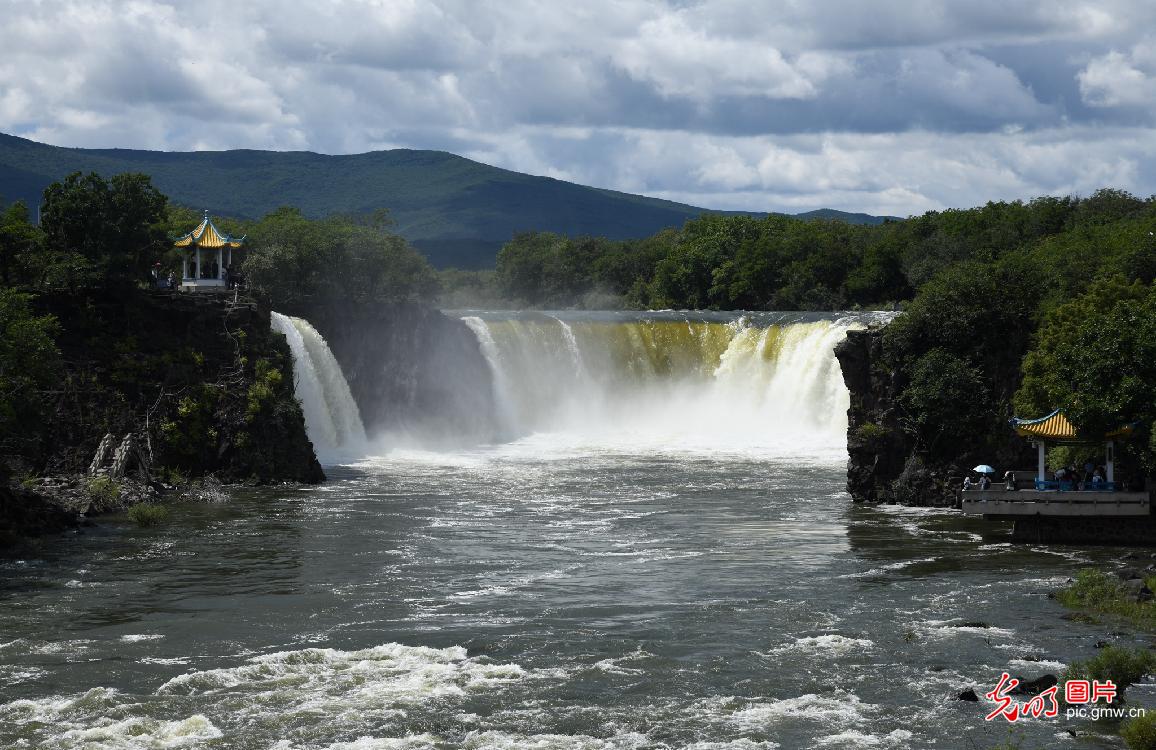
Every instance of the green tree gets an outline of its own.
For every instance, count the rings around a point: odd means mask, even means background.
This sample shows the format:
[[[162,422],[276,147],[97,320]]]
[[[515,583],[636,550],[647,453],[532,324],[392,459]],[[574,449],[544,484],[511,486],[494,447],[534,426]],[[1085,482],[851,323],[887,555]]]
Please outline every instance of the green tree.
[[[1015,395],[1015,408],[1021,414],[1040,415],[1061,407],[1074,424],[1094,434],[1115,428],[1123,421],[1139,421],[1146,432],[1156,419],[1156,291],[1152,286],[1117,275],[1093,283],[1084,294],[1052,311],[1038,331],[1034,346],[1023,360],[1023,384]],[[1131,448],[1146,470],[1156,470],[1156,440]]]
[[[123,285],[147,279],[149,266],[167,250],[169,243],[165,233],[165,207],[168,199],[153,187],[149,176],[141,174],[119,174],[107,180],[95,173],[84,175],[76,172],[46,188],[41,216],[45,256],[38,265],[40,283],[49,286],[82,286]]]
[[[271,213],[249,228],[248,255],[242,269],[253,292],[266,300],[275,308],[306,313],[311,307],[343,302],[361,303],[432,297],[438,290],[438,278],[424,258],[402,238],[390,233],[381,214],[362,221],[343,215],[320,220],[308,219],[298,209],[285,207]]]
[[[25,266],[41,247],[42,234],[29,220],[28,208],[21,202],[15,202],[0,212],[0,284],[11,285],[23,280],[25,276]]]
[[[900,403],[905,412],[907,429],[915,435],[920,446],[931,453],[952,457],[975,449],[975,436],[983,434],[990,421],[989,395],[980,371],[965,359],[953,353],[936,348],[918,357],[910,367],[910,381],[900,397]]]

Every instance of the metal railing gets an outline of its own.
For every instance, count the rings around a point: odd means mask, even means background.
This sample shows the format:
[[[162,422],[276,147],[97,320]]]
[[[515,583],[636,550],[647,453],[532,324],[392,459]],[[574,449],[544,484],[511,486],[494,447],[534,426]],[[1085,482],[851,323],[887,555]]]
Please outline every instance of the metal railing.
[[[1040,491],[1087,492],[1117,492],[1117,482],[1082,482],[1037,480],[1035,482],[1035,489]]]

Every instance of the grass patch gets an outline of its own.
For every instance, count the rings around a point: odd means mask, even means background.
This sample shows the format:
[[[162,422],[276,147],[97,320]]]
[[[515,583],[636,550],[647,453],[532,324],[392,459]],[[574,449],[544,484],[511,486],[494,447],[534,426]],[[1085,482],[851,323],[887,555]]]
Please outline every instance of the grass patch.
[[[128,515],[139,527],[149,527],[158,525],[167,519],[169,515],[169,509],[165,506],[159,504],[146,502],[132,506],[128,511]]]
[[[1129,686],[1156,670],[1156,653],[1146,648],[1129,648],[1114,646],[1106,646],[1094,657],[1086,661],[1071,663],[1059,682],[1063,683],[1072,679],[1080,679],[1104,681],[1111,680],[1118,690],[1117,701],[1121,698],[1124,690]]]
[[[88,491],[94,505],[99,509],[107,510],[115,506],[120,497],[121,492],[119,484],[108,476],[100,476],[88,482]]]
[[[1156,601],[1138,602],[1125,583],[1113,575],[1094,569],[1082,569],[1077,575],[1073,583],[1056,594],[1056,599],[1065,606],[1101,614],[1117,616],[1141,628],[1156,629]],[[1145,577],[1145,582],[1149,589],[1156,591],[1156,576]]]
[[[1156,711],[1150,711],[1141,716],[1129,719],[1121,726],[1121,734],[1129,750],[1156,750]]]

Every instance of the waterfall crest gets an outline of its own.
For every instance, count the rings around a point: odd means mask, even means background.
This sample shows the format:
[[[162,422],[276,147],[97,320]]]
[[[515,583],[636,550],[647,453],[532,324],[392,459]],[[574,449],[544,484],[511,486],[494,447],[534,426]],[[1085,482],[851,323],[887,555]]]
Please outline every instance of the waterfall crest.
[[[324,339],[307,320],[271,312],[272,328],[285,336],[293,354],[295,375],[294,390],[303,408],[307,432],[320,461],[329,464],[344,459],[360,457],[365,451],[367,440],[359,412],[341,368]]]
[[[541,315],[472,314],[461,318],[474,332],[492,373],[497,411],[509,439],[536,434],[578,435],[602,446],[655,450],[770,451],[778,455],[845,455],[848,396],[833,349],[850,328],[864,327],[870,315],[779,317],[771,320],[749,316],[732,319],[697,319],[668,314],[664,317],[588,316],[576,313]]]

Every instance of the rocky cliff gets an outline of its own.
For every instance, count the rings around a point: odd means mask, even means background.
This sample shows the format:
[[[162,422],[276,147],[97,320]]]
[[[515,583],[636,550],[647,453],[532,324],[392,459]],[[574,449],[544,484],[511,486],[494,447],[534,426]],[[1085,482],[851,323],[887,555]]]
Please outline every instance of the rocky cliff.
[[[37,313],[53,315],[60,325],[56,343],[62,357],[58,388],[44,395],[44,424],[29,428],[30,437],[19,451],[0,456],[0,479],[7,474],[9,487],[0,499],[0,530],[18,536],[59,527],[59,508],[34,506],[38,476],[84,475],[101,445],[130,445],[148,471],[133,467],[135,477],[148,481],[179,481],[208,475],[224,482],[318,482],[325,478],[306,433],[301,409],[294,397],[292,359],[284,338],[271,332],[268,313],[253,303],[229,304],[224,298],[131,291],[115,295],[106,293],[42,294],[33,300]]]
[[[960,476],[961,466],[930,462],[918,449],[909,433],[903,429],[899,400],[904,384],[900,369],[888,361],[883,348],[883,327],[874,326],[865,330],[851,331],[835,350],[850,396],[848,415],[848,490],[854,502],[878,502],[914,505],[950,505],[954,500],[953,477]]]
[[[308,319],[326,340],[344,372],[368,433],[415,439],[425,444],[457,444],[483,442],[493,439],[495,426],[491,373],[472,331],[460,320],[418,303],[396,302],[365,306],[351,305],[288,312]]]
[[[919,445],[904,421],[902,397],[906,383],[903,363],[884,348],[884,326],[851,332],[834,350],[851,396],[848,417],[848,490],[855,502],[887,502],[911,505],[949,505],[954,503],[958,483],[969,468],[979,462],[1014,468],[1032,467],[1034,460],[1030,446],[1009,429],[1004,415],[984,421],[981,428],[957,437],[964,448],[955,452],[929,450]],[[1001,405],[1009,401],[1014,384],[1009,376],[1003,379],[1003,391],[994,397]]]

